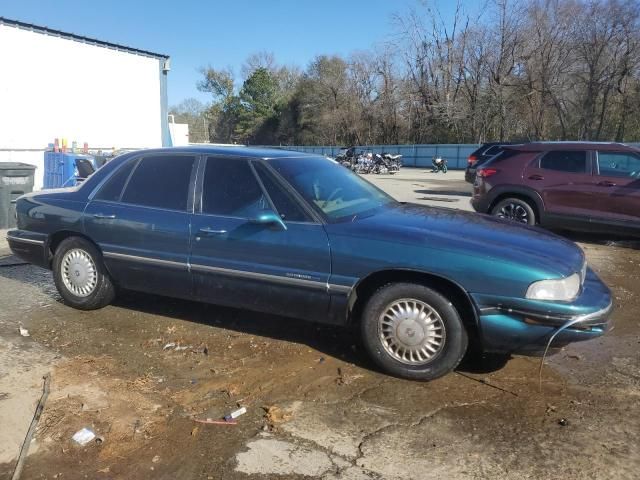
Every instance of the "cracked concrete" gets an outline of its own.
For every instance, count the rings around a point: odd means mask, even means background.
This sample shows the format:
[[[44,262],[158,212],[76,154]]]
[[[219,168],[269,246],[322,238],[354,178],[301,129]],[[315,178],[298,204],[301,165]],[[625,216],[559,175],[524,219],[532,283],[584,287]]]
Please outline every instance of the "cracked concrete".
[[[364,439],[361,449],[362,455],[358,462],[359,466],[375,472],[385,478],[422,479],[463,478],[470,471],[477,468],[480,451],[474,444],[473,433],[461,431],[459,427],[459,418],[454,411],[461,406],[452,405],[439,408],[423,417],[415,423],[407,425],[398,424],[374,433]],[[492,475],[488,478],[504,477],[503,472],[494,466],[490,471],[484,470]],[[458,451],[465,451],[465,457],[458,456]],[[488,449],[481,447],[482,453],[486,456]]]
[[[366,432],[372,429],[378,430],[392,424],[394,412],[388,410],[383,415],[373,413],[366,403],[361,401],[347,403],[348,408],[343,408],[337,411],[333,405],[313,405],[313,409],[307,404],[303,404],[296,410],[293,419],[282,425],[282,430],[296,437],[311,441],[325,448],[333,453],[348,459],[355,459],[359,454],[358,446]]]
[[[43,377],[50,369],[49,365],[55,360],[56,355],[28,337],[22,337],[19,333],[19,328],[26,311],[43,303],[43,298],[48,300],[48,297],[30,295],[26,305],[22,305],[21,312],[17,317],[5,307],[6,298],[10,296],[19,299],[23,298],[24,293],[20,294],[21,281],[9,281],[2,285],[0,292],[0,350],[0,464],[13,460],[18,453],[33,417],[35,408],[42,393]],[[0,259],[9,257],[10,252],[4,240],[5,231],[0,230]],[[34,444],[29,451],[35,452],[38,444]]]
[[[372,408],[379,413],[371,415],[372,409],[356,403],[353,407],[337,416],[327,405],[319,405],[312,403],[298,403],[293,411],[295,418],[283,425],[281,430],[287,435],[280,435],[286,442],[271,435],[260,435],[260,439],[247,443],[248,450],[236,454],[236,471],[244,473],[269,475],[294,473],[335,479],[362,478],[404,478],[408,479],[441,478],[447,468],[446,464],[440,469],[429,468],[432,473],[426,474],[423,469],[430,462],[428,452],[439,447],[452,447],[463,442],[448,422],[432,421],[435,416],[446,410],[478,405],[484,402],[474,402],[445,405],[436,408],[412,422],[392,422],[393,412],[383,408]],[[357,423],[358,416],[352,412],[368,412],[366,423]],[[412,446],[427,454],[426,458],[416,458]],[[329,462],[338,468],[335,473],[329,473]],[[406,450],[405,454],[398,458],[398,450]],[[398,468],[398,460],[402,460],[403,468]],[[422,439],[426,429],[430,433]],[[300,465],[304,465],[304,472],[300,469]],[[335,419],[328,425],[330,419]]]
[[[274,475],[293,474],[309,476],[320,476],[330,471],[335,464],[326,453],[286,441],[266,438],[251,441],[247,445],[248,451],[236,454],[237,465],[236,471],[249,474],[270,474]]]

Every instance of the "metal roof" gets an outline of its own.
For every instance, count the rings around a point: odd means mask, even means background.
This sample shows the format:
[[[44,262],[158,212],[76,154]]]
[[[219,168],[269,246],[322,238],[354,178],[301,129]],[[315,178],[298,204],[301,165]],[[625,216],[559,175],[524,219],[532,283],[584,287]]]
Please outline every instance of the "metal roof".
[[[49,28],[45,26],[41,26],[10,19],[0,16],[0,25],[4,24],[7,25],[44,34],[77,41],[80,42],[103,47],[135,54],[162,59],[168,59],[170,55],[161,54],[114,43],[104,41],[71,33]]]

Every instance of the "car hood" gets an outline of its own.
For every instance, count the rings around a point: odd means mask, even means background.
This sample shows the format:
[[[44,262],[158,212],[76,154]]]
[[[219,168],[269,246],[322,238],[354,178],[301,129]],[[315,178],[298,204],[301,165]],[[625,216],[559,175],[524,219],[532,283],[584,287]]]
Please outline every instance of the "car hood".
[[[369,238],[385,239],[396,244],[419,244],[435,250],[453,251],[466,256],[479,257],[529,266],[549,273],[549,278],[567,276],[580,271],[585,261],[583,252],[575,243],[539,228],[522,225],[487,215],[444,208],[430,207],[413,204],[397,204],[360,218],[356,217],[350,226],[343,225],[352,234],[363,235]]]

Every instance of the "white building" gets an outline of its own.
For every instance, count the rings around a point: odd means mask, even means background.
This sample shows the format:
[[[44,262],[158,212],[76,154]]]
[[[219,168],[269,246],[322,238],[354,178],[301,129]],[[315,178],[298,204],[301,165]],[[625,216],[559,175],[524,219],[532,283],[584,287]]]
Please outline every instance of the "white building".
[[[41,188],[43,176],[43,151],[56,138],[66,138],[69,148],[75,140],[80,147],[86,142],[90,149],[150,148],[171,145],[167,116],[167,75],[169,68],[169,56],[67,33],[0,17],[0,161],[16,161],[36,165],[35,189]]]
[[[189,125],[185,124],[175,123],[174,119],[174,115],[169,115],[169,128],[172,146],[182,146],[189,145]]]

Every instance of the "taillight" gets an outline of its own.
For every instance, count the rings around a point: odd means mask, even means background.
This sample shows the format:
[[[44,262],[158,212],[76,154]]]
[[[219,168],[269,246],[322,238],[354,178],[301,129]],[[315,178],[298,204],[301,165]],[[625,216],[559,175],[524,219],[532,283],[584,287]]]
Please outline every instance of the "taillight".
[[[470,166],[474,164],[478,159],[475,155],[474,156],[473,154],[468,157],[468,165]]]
[[[483,178],[487,178],[499,172],[499,170],[492,168],[480,168],[476,173],[477,177]]]

